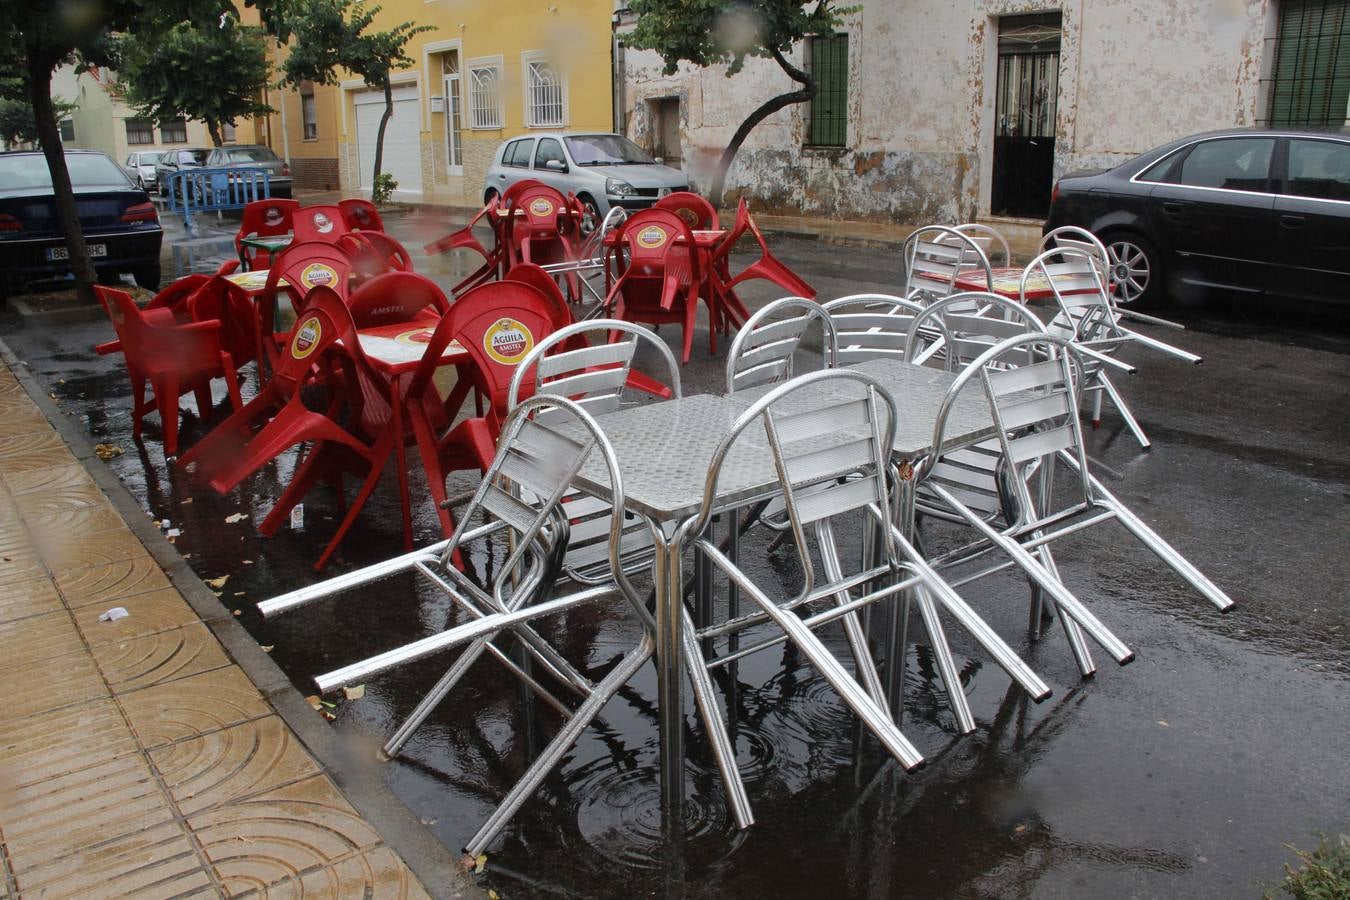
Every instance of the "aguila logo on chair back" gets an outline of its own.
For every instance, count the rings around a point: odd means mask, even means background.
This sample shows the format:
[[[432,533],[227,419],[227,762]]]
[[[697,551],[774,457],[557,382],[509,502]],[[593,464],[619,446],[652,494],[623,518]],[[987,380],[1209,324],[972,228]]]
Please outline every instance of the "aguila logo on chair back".
[[[336,287],[338,276],[336,271],[330,266],[319,263],[312,263],[303,269],[300,278],[301,284],[306,288],[310,289],[321,286]]]
[[[487,329],[483,341],[485,351],[493,360],[504,365],[513,365],[519,362],[534,346],[533,336],[528,328],[520,322],[511,318],[502,318]]]
[[[306,358],[312,353],[319,343],[322,335],[322,325],[317,317],[311,316],[296,327],[295,334],[291,344],[290,352],[294,359],[301,360]]]

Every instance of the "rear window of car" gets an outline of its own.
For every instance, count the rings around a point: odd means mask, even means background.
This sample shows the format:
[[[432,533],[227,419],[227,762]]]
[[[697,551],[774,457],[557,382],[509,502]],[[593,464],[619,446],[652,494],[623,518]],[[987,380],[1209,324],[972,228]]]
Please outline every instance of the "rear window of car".
[[[187,163],[189,164],[204,165],[208,154],[206,151],[179,151],[177,155],[178,162],[181,164]]]
[[[1268,190],[1270,165],[1275,143],[1274,138],[1234,138],[1208,141],[1195,145],[1169,180],[1186,186],[1216,188],[1253,192],[1262,192]]]
[[[279,159],[270,148],[260,147],[250,148],[231,149],[227,153],[228,161],[234,163],[259,162],[273,162]]]
[[[1331,200],[1350,201],[1350,143],[1320,140],[1291,139],[1289,143],[1288,162],[1288,175],[1284,193],[1300,197]]]
[[[510,142],[503,153],[502,164],[507,166],[528,167],[532,148],[534,143],[534,139],[524,139]]]
[[[66,162],[73,187],[104,186],[123,187],[129,184],[128,178],[123,170],[109,158],[98,154],[75,154],[66,156]],[[51,189],[52,183],[45,157],[40,155],[26,156],[0,157],[0,190],[9,190],[33,188]]]

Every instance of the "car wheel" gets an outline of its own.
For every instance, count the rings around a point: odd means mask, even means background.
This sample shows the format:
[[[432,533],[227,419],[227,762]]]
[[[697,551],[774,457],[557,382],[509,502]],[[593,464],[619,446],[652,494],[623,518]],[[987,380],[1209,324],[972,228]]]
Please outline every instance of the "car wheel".
[[[602,220],[598,207],[594,200],[588,195],[582,195],[577,199],[581,202],[583,212],[580,230],[583,237],[591,234],[601,224]]]
[[[1148,239],[1134,233],[1117,233],[1104,236],[1102,240],[1107,250],[1110,267],[1110,278],[1116,303],[1122,306],[1137,308],[1144,308],[1155,305],[1160,301],[1163,293],[1163,275],[1159,254],[1156,248]]]
[[[132,274],[137,286],[153,292],[159,291],[161,280],[161,268],[158,262],[137,268]]]

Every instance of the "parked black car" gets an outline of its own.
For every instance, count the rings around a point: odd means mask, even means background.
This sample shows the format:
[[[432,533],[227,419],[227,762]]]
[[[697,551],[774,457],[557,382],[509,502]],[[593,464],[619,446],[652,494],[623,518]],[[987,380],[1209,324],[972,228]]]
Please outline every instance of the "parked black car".
[[[87,249],[100,277],[131,273],[139,286],[157,290],[160,279],[160,252],[163,235],[156,210],[147,193],[134,185],[125,171],[106,154],[96,151],[66,150],[65,154]],[[0,152],[0,292],[38,280],[64,276],[70,271],[68,248],[60,233],[50,175],[45,157],[39,152]]]
[[[1072,224],[1095,232],[1108,247],[1120,303],[1143,305],[1161,302],[1167,294],[1189,298],[1206,289],[1334,301],[1350,301],[1350,131],[1237,129],[1196,135],[1168,143],[1112,169],[1066,175],[1054,188],[1046,230]]]
[[[183,169],[204,166],[210,150],[205,148],[193,148],[189,149],[166,150],[155,166],[157,191],[160,196],[168,197],[169,187],[169,178]]]

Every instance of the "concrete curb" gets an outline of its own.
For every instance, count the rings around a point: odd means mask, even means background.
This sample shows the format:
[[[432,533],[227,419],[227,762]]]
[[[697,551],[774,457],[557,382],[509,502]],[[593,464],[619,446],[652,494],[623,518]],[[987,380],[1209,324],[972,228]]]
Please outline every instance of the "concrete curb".
[[[29,370],[0,337],[0,359],[6,363],[25,390],[163,572],[211,632],[360,813],[409,867],[434,898],[485,898],[487,894],[473,883],[459,865],[458,856],[439,842],[377,776],[373,777],[344,751],[332,730],[313,710],[285,674],[203,582],[147,516],[138,501],[109,468],[99,460],[87,436],[54,403]]]

